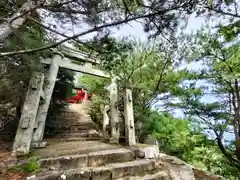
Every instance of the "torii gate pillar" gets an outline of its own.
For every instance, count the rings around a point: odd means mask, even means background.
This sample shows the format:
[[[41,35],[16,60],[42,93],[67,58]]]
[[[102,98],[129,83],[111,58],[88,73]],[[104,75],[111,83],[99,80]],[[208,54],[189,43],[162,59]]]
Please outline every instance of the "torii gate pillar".
[[[17,132],[16,133],[12,151],[13,154],[20,155],[25,155],[29,153],[31,142],[35,124],[36,117],[40,100],[44,78],[44,74],[37,72],[33,72],[31,79],[29,83],[28,89],[21,116],[18,126]]]
[[[132,90],[130,89],[125,89],[124,98],[124,111],[125,127],[126,145],[131,146],[135,145],[136,144],[135,129],[134,122],[133,105],[132,94]]]
[[[52,95],[57,77],[57,76],[59,69],[57,62],[62,59],[62,56],[59,54],[55,54],[53,58],[52,59],[49,69],[47,77],[47,83],[45,87],[44,86],[45,102],[39,105],[38,113],[37,114],[35,130],[33,136],[32,143],[33,147],[40,147],[42,146],[41,143],[42,142],[45,128],[47,114],[49,107]]]
[[[116,106],[118,99],[118,90],[116,80],[114,77],[110,86],[110,119],[110,130],[111,142],[114,143],[118,143],[119,141],[120,132],[119,121],[118,108]]]

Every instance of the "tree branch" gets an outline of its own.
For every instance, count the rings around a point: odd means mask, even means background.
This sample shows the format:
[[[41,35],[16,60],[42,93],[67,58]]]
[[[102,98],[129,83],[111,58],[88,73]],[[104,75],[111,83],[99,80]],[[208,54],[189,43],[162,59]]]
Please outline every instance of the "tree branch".
[[[28,1],[24,3],[20,9],[15,13],[13,15],[8,21],[0,25],[0,42],[5,42],[6,38],[13,33],[13,31],[17,30],[18,29],[26,22],[27,18],[31,13],[31,12],[37,8],[45,2],[45,0],[39,1],[28,0]]]
[[[224,156],[231,162],[232,162],[235,167],[239,170],[240,170],[240,161],[239,161],[232,156],[231,154],[226,151],[224,146],[223,145],[220,137],[218,133],[214,130],[215,133],[217,137],[216,140],[217,138],[217,143],[219,148]]]
[[[154,91],[153,93],[153,97],[151,97],[151,98],[147,100],[148,106],[150,105],[151,101],[153,101],[153,99],[155,99],[158,95],[158,93],[157,93],[161,82],[163,78],[164,72],[164,71],[166,68],[168,64],[168,62],[172,59],[168,58],[167,59],[164,64],[162,68],[162,71],[161,72]]]
[[[144,51],[142,51],[140,58],[141,59],[141,63],[139,63],[139,65],[137,67],[133,68],[131,72],[129,74],[127,78],[126,77],[127,83],[130,79],[131,77],[132,79],[132,76],[136,70],[140,68],[144,65],[144,61],[142,59]],[[143,58],[146,59],[150,56],[151,52],[147,54],[148,55]]]
[[[47,30],[48,30],[61,36],[66,38],[70,38],[70,37],[64,34],[59,32],[60,31],[55,30],[48,26],[44,25],[40,22],[31,17],[28,17],[28,19],[29,19],[40,26]],[[80,40],[76,39],[72,39],[75,41],[80,44],[83,44]]]
[[[212,124],[210,123],[204,118],[200,115],[198,111],[197,112],[195,108],[194,110],[198,117],[204,121],[209,127],[210,128],[213,130],[216,136],[218,146],[222,153],[229,161],[233,163],[234,166],[240,170],[240,161],[239,161],[233,157],[230,153],[227,152],[223,144],[222,143],[222,138],[218,133]]]
[[[170,9],[167,9],[153,13],[141,15],[139,16],[131,17],[131,18],[118,21],[109,23],[103,25],[97,26],[84,32],[79,33],[70,37],[57,42],[53,44],[52,44],[39,48],[27,50],[23,50],[10,52],[6,52],[0,53],[0,57],[16,55],[21,54],[25,54],[32,53],[45,50],[47,49],[54,48],[68,41],[79,37],[85,35],[102,29],[107,27],[111,27],[126,23],[139,19],[141,19],[157,15],[161,15],[167,12],[178,8],[179,7],[174,7]]]
[[[57,34],[61,36],[66,38],[70,38],[70,37],[62,33],[58,32],[58,31],[53,29],[48,26],[44,25],[40,22],[31,17],[28,17],[28,19],[30,19],[32,21],[45,29]],[[93,47],[89,45],[88,44],[83,42],[76,38],[72,40],[75,41],[75,42],[83,45],[93,50],[97,51],[99,50],[97,50]]]
[[[44,9],[51,11],[51,12],[60,13],[76,14],[87,15],[91,13],[90,11],[78,10],[71,9],[66,7],[60,6],[62,7],[53,7],[49,6],[51,7],[45,7]],[[101,12],[96,12],[99,13]]]
[[[205,6],[203,7],[211,11],[215,12],[219,14],[225,15],[233,17],[240,18],[240,16],[237,12],[236,14],[228,12],[223,11],[219,9],[215,9],[211,7]]]
[[[43,8],[52,12],[59,13],[77,14],[86,15],[90,15],[92,12],[88,10],[82,10],[74,9],[68,6],[66,6],[66,5],[76,2],[75,0],[70,0],[70,1],[58,3],[56,4],[47,5],[43,6]],[[103,9],[99,10],[101,11],[97,11],[94,13],[101,13],[107,10],[103,8]]]

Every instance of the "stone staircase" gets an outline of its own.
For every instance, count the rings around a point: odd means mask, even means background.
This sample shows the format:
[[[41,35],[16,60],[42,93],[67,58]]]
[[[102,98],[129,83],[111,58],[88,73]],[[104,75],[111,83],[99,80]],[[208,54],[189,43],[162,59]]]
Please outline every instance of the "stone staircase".
[[[59,179],[80,180],[109,180],[113,179],[124,180],[135,180],[139,179],[150,180],[170,180],[170,177],[168,175],[167,169],[162,163],[158,163],[156,159],[141,159],[136,156],[136,152],[134,150],[130,149],[98,142],[93,142],[83,143],[81,144],[86,147],[81,149],[74,151],[61,151],[61,153],[44,154],[51,157],[44,156],[40,159],[41,171],[35,179],[42,180],[55,180]],[[51,156],[54,154],[56,156]],[[88,147],[85,146],[88,144]]]
[[[27,177],[27,179],[42,180],[93,180],[218,180],[218,177],[213,177],[207,176],[207,179],[203,176],[199,176],[199,170],[197,175],[192,167],[174,157],[159,153],[158,148],[148,145],[138,144],[133,147],[128,147],[117,144],[111,144],[104,141],[105,139],[100,132],[97,126],[93,123],[82,105],[73,105],[64,111],[66,119],[70,121],[71,126],[70,131],[57,139],[49,139],[47,148],[37,149],[32,153],[39,155],[40,158],[39,163],[42,170],[34,175]]]
[[[60,141],[75,141],[96,140],[104,140],[103,136],[100,131],[98,127],[95,123],[93,123],[88,113],[91,107],[91,101],[87,101],[83,104],[72,104],[62,110],[60,116],[65,119],[68,123],[69,126],[62,129],[59,129],[60,135],[53,139]]]
[[[62,116],[69,121],[70,127],[68,132],[54,139],[48,139],[48,146],[45,148],[35,150],[34,153],[40,156],[39,164],[40,162],[41,171],[33,178],[39,180],[55,180],[59,179],[76,180],[112,180],[110,179],[127,180],[143,179],[150,180],[170,180],[166,171],[162,165],[159,165],[155,159],[150,159],[138,158],[136,148],[125,147],[115,144],[103,143],[108,140],[103,137],[96,124],[92,122],[87,112],[91,106],[89,102],[84,104],[73,104],[68,108],[63,111]]]

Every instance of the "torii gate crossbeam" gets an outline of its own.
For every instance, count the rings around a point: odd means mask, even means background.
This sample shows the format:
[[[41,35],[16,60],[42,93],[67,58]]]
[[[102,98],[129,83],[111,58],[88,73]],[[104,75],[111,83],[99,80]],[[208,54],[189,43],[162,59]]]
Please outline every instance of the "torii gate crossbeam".
[[[65,59],[57,59],[56,64],[57,62],[57,65],[61,68],[63,68],[71,70],[78,72],[81,72],[85,74],[93,75],[98,77],[109,78],[111,77],[102,71],[95,69],[94,69],[90,67],[78,65],[67,61],[69,60],[67,59],[63,58]],[[41,63],[50,65],[52,60],[53,59],[43,59],[45,60],[41,60]]]

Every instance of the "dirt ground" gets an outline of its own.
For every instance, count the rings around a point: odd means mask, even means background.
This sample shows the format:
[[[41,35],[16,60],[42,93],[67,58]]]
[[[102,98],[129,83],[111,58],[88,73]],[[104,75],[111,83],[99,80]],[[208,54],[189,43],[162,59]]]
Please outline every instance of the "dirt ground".
[[[21,172],[9,172],[7,171],[8,167],[10,167],[15,163],[17,159],[16,156],[12,156],[11,153],[10,148],[11,150],[11,144],[9,143],[4,143],[2,140],[0,143],[0,180],[22,180],[24,176],[25,178],[26,176],[26,174]]]
[[[6,172],[8,173],[0,174],[0,180],[22,180],[23,178],[27,176],[27,175],[21,172]]]
[[[10,152],[3,152],[2,148],[0,154],[0,180],[22,180],[24,176],[25,178],[26,176],[27,175],[21,172],[11,172],[7,171],[8,167],[12,167],[10,166],[13,165],[16,161],[16,157],[12,156],[11,156]]]

